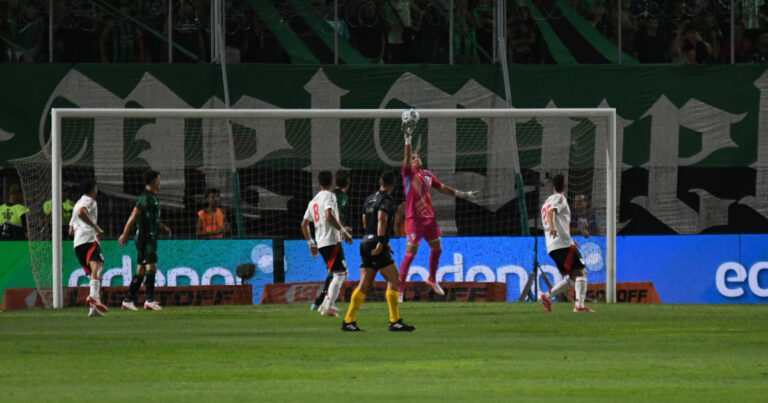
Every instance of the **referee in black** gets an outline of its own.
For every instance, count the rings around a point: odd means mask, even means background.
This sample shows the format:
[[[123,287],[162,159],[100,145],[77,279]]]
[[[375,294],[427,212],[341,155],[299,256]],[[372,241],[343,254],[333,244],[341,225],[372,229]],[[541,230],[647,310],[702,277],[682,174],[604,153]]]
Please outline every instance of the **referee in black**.
[[[391,256],[392,250],[389,244],[389,238],[394,235],[394,216],[398,205],[391,194],[395,187],[396,177],[394,171],[388,170],[382,173],[379,180],[379,190],[368,197],[364,203],[363,216],[364,235],[360,246],[361,264],[360,281],[353,293],[348,311],[341,327],[341,331],[358,331],[362,330],[356,325],[356,315],[372,285],[377,272],[380,272],[387,282],[386,298],[389,309],[390,318],[388,326],[389,331],[414,331],[414,327],[404,323],[399,315],[398,296],[399,276],[397,268]]]

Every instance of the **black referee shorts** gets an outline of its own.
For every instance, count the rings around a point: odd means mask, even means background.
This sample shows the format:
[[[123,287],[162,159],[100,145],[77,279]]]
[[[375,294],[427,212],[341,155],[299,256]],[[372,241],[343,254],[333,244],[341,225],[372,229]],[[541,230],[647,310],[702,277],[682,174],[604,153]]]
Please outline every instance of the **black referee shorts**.
[[[363,240],[360,246],[361,268],[371,268],[377,271],[395,263],[387,246],[388,245],[384,245],[384,250],[377,255],[371,255],[371,252],[375,249],[378,241],[374,235],[366,235]]]

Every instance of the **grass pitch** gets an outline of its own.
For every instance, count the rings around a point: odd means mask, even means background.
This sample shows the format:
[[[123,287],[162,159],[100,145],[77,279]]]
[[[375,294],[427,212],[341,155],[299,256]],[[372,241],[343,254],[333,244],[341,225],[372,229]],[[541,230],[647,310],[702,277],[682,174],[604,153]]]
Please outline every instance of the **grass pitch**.
[[[172,308],[159,312],[110,310],[105,318],[86,318],[87,309],[14,311],[0,313],[0,400],[5,401],[303,401],[395,400],[400,401],[659,401],[763,401],[768,394],[768,305],[594,305],[596,314],[573,314],[568,304],[556,304],[548,314],[538,304],[483,303],[405,303],[400,308],[406,322],[417,327],[414,333],[397,333],[386,330],[387,310],[384,303],[366,303],[357,317],[362,333],[343,333],[339,330],[341,318],[323,318],[304,305]]]

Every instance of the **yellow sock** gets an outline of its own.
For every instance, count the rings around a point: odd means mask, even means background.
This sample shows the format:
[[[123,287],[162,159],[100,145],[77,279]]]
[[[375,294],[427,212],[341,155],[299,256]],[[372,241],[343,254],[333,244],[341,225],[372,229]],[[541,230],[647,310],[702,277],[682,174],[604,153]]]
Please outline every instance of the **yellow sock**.
[[[400,319],[399,308],[399,302],[398,304],[399,295],[398,291],[392,290],[387,290],[385,296],[386,294],[386,299],[388,304],[390,317],[390,322],[395,322]]]
[[[344,320],[347,323],[355,322],[356,318],[357,312],[364,301],[367,295],[357,289],[355,289],[352,294],[351,298],[351,302]]]

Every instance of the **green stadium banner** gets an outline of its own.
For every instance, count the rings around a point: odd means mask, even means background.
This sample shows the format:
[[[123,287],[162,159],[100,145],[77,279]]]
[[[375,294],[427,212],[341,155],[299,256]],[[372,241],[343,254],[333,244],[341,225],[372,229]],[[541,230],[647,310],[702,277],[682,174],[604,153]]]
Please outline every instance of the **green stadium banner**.
[[[158,274],[156,280],[156,286],[236,285],[243,283],[236,275],[236,266],[245,263],[253,263],[256,268],[254,276],[247,282],[253,286],[253,302],[259,303],[264,284],[273,283],[273,252],[271,240],[225,240],[160,240],[158,247]],[[30,266],[29,243],[24,241],[0,241],[0,256],[3,256],[3,263],[0,267],[0,297],[5,289],[14,288],[36,287]],[[100,244],[104,258],[103,286],[128,286],[136,268],[136,250],[132,240],[124,248],[120,248],[116,241],[102,241]],[[87,286],[88,278],[78,262],[71,241],[65,241],[63,247],[63,282],[65,287]]]
[[[768,76],[765,67],[754,65],[718,66],[583,66],[511,66],[510,79],[514,108],[579,107],[615,107],[618,113],[619,179],[619,230],[624,234],[653,233],[765,232],[768,227]],[[11,167],[10,159],[36,154],[49,137],[50,107],[90,107],[205,108],[224,107],[219,67],[214,65],[120,65],[0,64],[3,81],[0,96],[0,167]],[[496,65],[455,66],[441,65],[360,66],[229,65],[232,107],[236,108],[504,108],[502,75]],[[276,155],[302,169],[314,169],[322,165],[368,168],[399,165],[400,143],[383,141],[373,133],[313,133],[309,129],[276,137],[274,133],[258,133],[264,141],[258,150],[238,150],[237,158],[259,168],[264,155]],[[455,159],[456,170],[465,168],[463,150],[443,151],[428,141],[425,158]],[[530,157],[527,168],[545,173],[555,162]],[[515,198],[515,192],[498,191],[499,200],[490,200],[489,206],[500,206]],[[314,148],[341,143],[339,149],[323,149],[325,162],[313,160]],[[445,141],[452,142],[455,131],[445,134]]]

